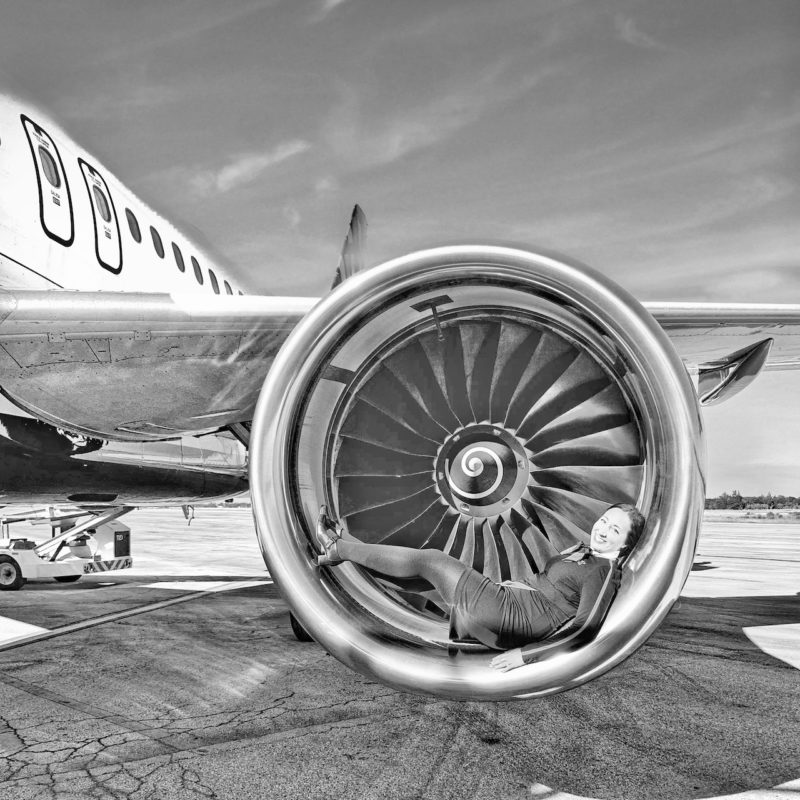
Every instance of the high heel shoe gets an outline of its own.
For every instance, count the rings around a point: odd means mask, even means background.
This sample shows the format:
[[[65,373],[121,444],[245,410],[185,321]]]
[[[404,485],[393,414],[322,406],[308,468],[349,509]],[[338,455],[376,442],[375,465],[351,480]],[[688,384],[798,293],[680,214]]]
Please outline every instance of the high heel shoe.
[[[320,514],[318,520],[316,530],[316,537],[317,543],[322,551],[322,554],[317,557],[317,566],[333,566],[341,563],[342,559],[339,557],[337,545],[338,541],[342,538],[342,528],[329,517],[327,511],[327,507],[323,505],[320,510]]]

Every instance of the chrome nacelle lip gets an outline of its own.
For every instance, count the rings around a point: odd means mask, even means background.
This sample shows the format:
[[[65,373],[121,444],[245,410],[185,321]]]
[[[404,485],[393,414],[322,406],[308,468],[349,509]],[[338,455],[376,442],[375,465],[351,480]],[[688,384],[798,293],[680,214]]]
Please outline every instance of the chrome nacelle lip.
[[[694,389],[683,365],[659,325],[637,301],[602,275],[566,259],[509,248],[476,246],[438,248],[411,254],[350,278],[314,308],[289,337],[269,373],[256,408],[251,445],[251,492],[260,545],[271,573],[290,606],[315,639],[347,665],[401,689],[430,692],[441,696],[495,699],[544,695],[572,688],[601,674],[630,655],[649,637],[677,599],[692,563],[704,498],[703,472],[704,452],[699,414]],[[651,435],[659,476],[648,486],[653,514],[640,547],[629,561],[622,588],[599,635],[583,648],[502,674],[490,669],[486,654],[468,654],[449,660],[444,652],[386,640],[370,634],[360,622],[358,610],[339,595],[336,583],[313,567],[305,531],[294,516],[288,476],[290,432],[305,391],[326,356],[366,311],[433,281],[469,281],[480,277],[518,285],[521,291],[546,292],[594,319],[601,319],[623,355],[642,378],[643,396],[650,397]]]

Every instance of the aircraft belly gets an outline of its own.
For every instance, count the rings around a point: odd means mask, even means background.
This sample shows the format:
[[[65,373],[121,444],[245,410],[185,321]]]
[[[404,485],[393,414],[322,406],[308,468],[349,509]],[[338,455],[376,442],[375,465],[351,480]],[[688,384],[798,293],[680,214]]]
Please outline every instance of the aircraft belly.
[[[135,505],[154,503],[184,503],[228,497],[248,490],[244,449],[231,439],[220,437],[188,437],[170,442],[109,442],[73,435],[36,420],[0,414],[0,504],[40,502],[47,503],[101,503]]]
[[[221,347],[210,348],[206,353],[188,354],[175,343],[160,351],[154,346],[151,353],[105,345],[109,351],[97,358],[87,343],[68,343],[39,361],[32,349],[0,347],[0,385],[6,395],[31,414],[60,426],[82,431],[97,437],[129,439],[159,438],[206,430],[215,430],[228,424],[251,419],[258,393],[274,356],[269,342],[264,342],[259,360],[232,361],[233,347],[227,355]]]
[[[232,423],[251,420],[259,392],[272,361],[300,315],[291,313],[253,314],[245,318],[180,313],[167,295],[155,312],[134,295],[116,303],[123,308],[106,307],[106,314],[96,319],[89,315],[98,310],[87,306],[85,320],[77,320],[64,313],[40,314],[38,321],[31,316],[21,326],[16,319],[0,323],[0,390],[21,409],[52,424],[99,438],[137,440],[173,438],[182,434],[217,430]],[[56,293],[31,293],[43,298]],[[20,317],[16,306],[10,316]]]

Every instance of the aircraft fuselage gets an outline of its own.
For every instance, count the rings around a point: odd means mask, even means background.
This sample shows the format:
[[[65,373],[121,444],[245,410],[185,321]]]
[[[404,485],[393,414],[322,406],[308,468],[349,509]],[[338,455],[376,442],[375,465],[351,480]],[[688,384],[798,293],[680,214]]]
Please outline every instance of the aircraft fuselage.
[[[207,252],[135,196],[110,171],[77,144],[39,108],[4,93],[0,97],[0,290],[63,290],[205,294],[209,297],[244,294],[237,280]],[[199,437],[183,431],[169,440],[155,441],[151,430],[138,441],[136,430],[125,430],[119,441],[88,437],[44,421],[9,391],[10,377],[0,374],[0,488],[0,503],[33,502],[107,502],[133,504],[195,501],[247,491],[247,449],[227,431],[213,431],[213,423],[198,427]],[[23,372],[34,367],[16,358],[14,348],[0,338],[1,355]],[[54,354],[51,370],[65,370],[64,355]]]

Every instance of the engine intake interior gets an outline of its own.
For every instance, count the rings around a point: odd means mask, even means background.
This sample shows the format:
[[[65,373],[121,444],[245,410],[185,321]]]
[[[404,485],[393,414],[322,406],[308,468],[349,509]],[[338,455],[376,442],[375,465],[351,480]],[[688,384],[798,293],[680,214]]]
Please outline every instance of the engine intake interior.
[[[260,541],[270,572],[300,621],[331,653],[350,666],[397,687],[453,697],[492,698],[540,695],[569,688],[606,671],[643,644],[676,600],[690,568],[703,505],[703,445],[696,398],[690,378],[660,327],[634,299],[600,275],[559,258],[497,247],[453,247],[420,252],[354,276],[316,306],[291,335],[272,368],[259,401],[251,439],[251,489]],[[382,579],[350,564],[316,570],[311,535],[321,503],[329,506],[353,534],[364,541],[440,548],[496,580],[523,579],[540,570],[549,557],[588,537],[592,522],[613,502],[635,502],[649,518],[645,533],[626,565],[622,586],[597,637],[573,652],[557,652],[507,674],[489,667],[491,653],[478,647],[448,656],[447,610],[432,588]]]

